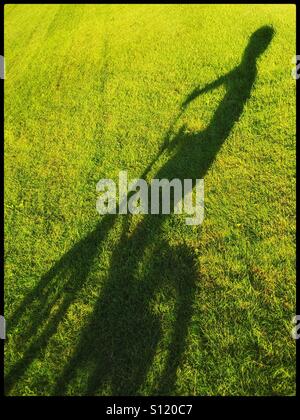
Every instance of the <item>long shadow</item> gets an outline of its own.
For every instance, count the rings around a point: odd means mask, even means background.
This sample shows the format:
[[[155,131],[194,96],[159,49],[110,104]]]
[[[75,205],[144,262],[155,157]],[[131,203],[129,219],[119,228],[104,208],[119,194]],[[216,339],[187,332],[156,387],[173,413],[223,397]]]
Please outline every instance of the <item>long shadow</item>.
[[[133,395],[140,393],[162,337],[161,320],[150,308],[150,303],[160,290],[172,290],[176,300],[173,333],[168,346],[168,355],[164,370],[153,393],[158,394],[175,393],[176,372],[184,350],[189,322],[192,314],[193,300],[198,279],[193,250],[183,244],[171,248],[162,235],[163,225],[169,215],[155,215],[146,215],[133,232],[129,234],[130,215],[125,220],[122,235],[112,254],[109,274],[93,313],[81,334],[78,345],[71,359],[65,367],[53,391],[57,395],[65,394],[70,383],[76,379],[78,372],[85,378],[81,394],[92,395],[99,393],[109,393],[113,395]],[[242,115],[245,103],[249,99],[257,74],[257,60],[270,44],[274,33],[272,27],[264,26],[253,33],[245,50],[240,64],[230,72],[204,87],[195,89],[184,101],[179,116],[191,102],[203,94],[224,85],[226,92],[206,129],[196,133],[187,133],[183,125],[170,143],[170,129],[162,143],[173,152],[172,158],[155,174],[155,178],[199,179],[204,177],[234,125]],[[46,274],[37,287],[26,297],[9,322],[12,328],[17,325],[21,318],[29,315],[31,324],[22,336],[26,338],[35,335],[33,342],[27,348],[22,358],[11,369],[5,379],[6,393],[22,377],[34,359],[40,355],[87,279],[90,269],[109,230],[113,228],[117,215],[106,215],[95,230],[77,244]],[[152,251],[150,261],[143,271],[143,277],[139,273],[139,265],[148,249]],[[53,306],[58,307],[52,316]],[[143,175],[150,169],[151,164]]]

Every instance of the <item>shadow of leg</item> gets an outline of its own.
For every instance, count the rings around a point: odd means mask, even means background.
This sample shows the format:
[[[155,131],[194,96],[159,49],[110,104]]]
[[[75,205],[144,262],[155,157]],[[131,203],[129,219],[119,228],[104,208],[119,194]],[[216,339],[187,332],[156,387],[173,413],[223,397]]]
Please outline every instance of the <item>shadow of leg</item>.
[[[85,283],[87,277],[91,266],[97,254],[100,244],[106,237],[108,232],[113,226],[115,220],[115,216],[106,216],[93,232],[88,235],[78,243],[66,254],[54,266],[41,280],[39,284],[23,301],[12,317],[9,323],[9,334],[15,326],[23,319],[23,325],[26,321],[26,327],[22,330],[18,339],[25,349],[23,356],[10,370],[5,378],[5,389],[8,393],[19,378],[21,378],[34,359],[39,356],[57,330],[59,323],[64,317],[68,309]],[[51,314],[55,306],[54,316]]]

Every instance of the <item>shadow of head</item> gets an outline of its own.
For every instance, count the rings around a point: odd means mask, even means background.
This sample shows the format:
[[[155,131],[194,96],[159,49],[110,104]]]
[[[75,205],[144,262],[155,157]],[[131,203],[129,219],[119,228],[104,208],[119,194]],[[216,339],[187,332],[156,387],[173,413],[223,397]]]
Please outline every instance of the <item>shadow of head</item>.
[[[257,30],[251,35],[247,46],[244,53],[244,59],[248,60],[249,59],[255,60],[266,51],[274,36],[275,32],[272,26],[265,25]]]

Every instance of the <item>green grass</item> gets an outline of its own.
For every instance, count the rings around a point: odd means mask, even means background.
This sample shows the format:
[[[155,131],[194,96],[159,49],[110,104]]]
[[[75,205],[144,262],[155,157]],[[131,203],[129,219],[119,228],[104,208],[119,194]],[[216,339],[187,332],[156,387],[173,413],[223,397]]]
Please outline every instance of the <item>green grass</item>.
[[[295,5],[5,5],[5,315],[8,325],[8,335],[5,346],[6,393],[10,395],[158,395],[290,395],[295,393],[295,343],[290,334],[295,305],[295,83],[291,76],[292,58],[295,53]],[[119,170],[127,170],[130,178],[141,177],[154,158],[155,162],[145,178],[205,177],[205,219],[201,226],[186,226],[184,216],[99,216],[96,211],[96,182],[102,178],[118,179]],[[250,51],[246,49],[251,34],[268,24],[276,32],[264,52],[258,55],[259,39]],[[172,145],[156,158],[168,136],[169,128],[187,97],[189,105],[170,131]],[[233,70],[223,84],[201,93],[201,89]]]

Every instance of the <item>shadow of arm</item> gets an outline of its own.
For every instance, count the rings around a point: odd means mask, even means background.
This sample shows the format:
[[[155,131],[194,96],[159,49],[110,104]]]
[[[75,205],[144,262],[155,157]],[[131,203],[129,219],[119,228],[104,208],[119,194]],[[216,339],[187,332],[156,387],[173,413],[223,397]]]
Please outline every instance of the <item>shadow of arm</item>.
[[[183,103],[182,102],[181,108],[184,109],[188,106],[190,102],[191,102],[201,95],[209,92],[217,88],[226,82],[228,75],[225,75],[208,84],[202,88],[197,87],[188,95]]]

